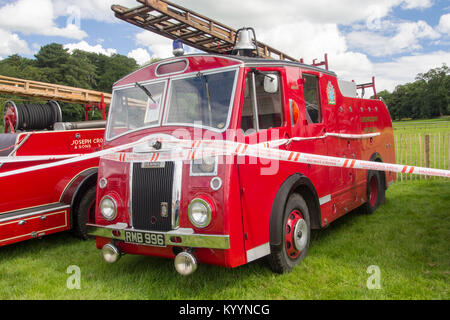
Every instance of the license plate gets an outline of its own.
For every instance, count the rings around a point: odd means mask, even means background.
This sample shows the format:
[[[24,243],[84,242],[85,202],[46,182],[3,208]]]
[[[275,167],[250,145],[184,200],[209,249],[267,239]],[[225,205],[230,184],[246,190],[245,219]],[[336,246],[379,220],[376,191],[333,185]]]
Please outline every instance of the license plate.
[[[125,242],[128,243],[135,244],[152,246],[165,247],[166,245],[165,240],[165,236],[162,234],[146,232],[132,231],[125,231]]]

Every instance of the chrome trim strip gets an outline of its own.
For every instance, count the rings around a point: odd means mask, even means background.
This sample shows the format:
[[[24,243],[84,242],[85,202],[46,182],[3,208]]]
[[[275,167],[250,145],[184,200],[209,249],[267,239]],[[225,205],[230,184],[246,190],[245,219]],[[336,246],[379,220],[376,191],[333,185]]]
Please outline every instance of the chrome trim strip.
[[[152,234],[164,234],[167,246],[178,246],[199,248],[222,249],[230,249],[230,235],[221,235],[199,234],[193,233],[193,229],[180,229],[167,232],[152,232],[127,228],[124,228],[123,224],[104,226],[91,224],[87,224],[88,228],[88,234],[92,236],[107,238],[115,240],[124,241],[125,237],[124,231],[134,231]],[[170,240],[174,237],[181,238],[181,242],[174,242]],[[113,235],[113,231],[119,231],[121,235],[117,236]]]
[[[319,200],[320,205],[323,205],[331,201],[331,194],[330,194],[328,195],[327,195],[323,197],[322,196]]]
[[[0,223],[2,223],[18,219],[21,219],[29,217],[36,215],[44,214],[50,212],[56,211],[63,210],[70,208],[70,205],[63,205],[65,206],[60,206],[47,209],[41,210],[36,211],[25,214],[14,216],[13,216],[6,218],[0,218]]]
[[[270,242],[268,242],[264,244],[249,250],[247,250],[247,262],[249,262],[253,261],[270,254],[271,253],[270,246]]]
[[[129,166],[129,186],[128,213],[130,224],[133,229],[134,224],[133,221],[133,209],[132,205],[133,191],[133,177],[134,163],[130,163]],[[134,148],[133,151],[134,153]]]
[[[172,223],[172,229],[178,229],[180,220],[180,211],[181,195],[182,187],[183,165],[183,161],[175,161],[174,166],[173,180],[172,193],[172,217],[171,215]]]

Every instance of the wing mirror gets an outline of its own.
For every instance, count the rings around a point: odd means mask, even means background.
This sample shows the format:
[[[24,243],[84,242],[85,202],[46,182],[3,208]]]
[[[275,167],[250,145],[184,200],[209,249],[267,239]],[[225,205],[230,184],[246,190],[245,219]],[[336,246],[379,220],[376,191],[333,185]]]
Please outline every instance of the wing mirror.
[[[278,92],[279,82],[278,80],[278,76],[270,74],[265,74],[264,81],[264,91],[267,93],[273,94]]]

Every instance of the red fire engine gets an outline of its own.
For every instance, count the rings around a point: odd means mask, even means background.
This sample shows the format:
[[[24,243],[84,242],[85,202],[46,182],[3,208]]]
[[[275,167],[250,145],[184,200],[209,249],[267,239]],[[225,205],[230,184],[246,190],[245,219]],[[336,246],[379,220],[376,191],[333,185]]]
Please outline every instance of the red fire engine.
[[[86,222],[93,220],[97,176],[98,158],[73,164],[23,173],[0,178],[0,188],[2,192],[0,204],[0,247],[5,245],[71,229],[83,238],[87,238]],[[84,154],[100,150],[102,146],[106,121],[70,122],[62,122],[61,108],[56,101],[50,101],[46,104],[20,103],[9,101],[4,105],[3,113],[5,133],[0,134],[0,157],[36,156],[45,155],[62,156]],[[105,103],[110,103],[110,95],[99,92],[45,83],[0,76],[0,91],[3,93],[76,103],[84,103],[86,112],[91,110],[95,104],[104,111]],[[31,167],[56,161],[48,159],[8,163],[0,163],[0,174]]]
[[[103,148],[110,148],[151,137],[165,141],[176,138],[237,141],[249,144],[289,139],[280,149],[349,159],[348,166],[343,168],[285,162],[277,163],[249,156],[223,160],[213,157],[199,161],[134,162],[130,163],[100,159],[95,224],[88,224],[107,262],[115,262],[124,253],[155,256],[175,259],[176,270],[183,275],[192,273],[199,262],[229,267],[236,267],[266,256],[273,271],[280,273],[289,271],[307,255],[312,229],[324,228],[339,217],[361,206],[369,214],[385,201],[385,191],[394,180],[396,174],[353,169],[353,159],[395,163],[392,123],[387,108],[382,101],[357,98],[356,83],[337,80],[336,74],[326,69],[301,63],[278,51],[258,42],[252,29],[246,28],[236,31],[196,13],[166,1],[151,0],[136,8],[113,7],[117,17],[175,40],[174,49],[176,57],[151,64],[115,83]],[[168,148],[162,143],[133,147],[129,152],[142,153]],[[180,41],[210,54],[183,55]]]

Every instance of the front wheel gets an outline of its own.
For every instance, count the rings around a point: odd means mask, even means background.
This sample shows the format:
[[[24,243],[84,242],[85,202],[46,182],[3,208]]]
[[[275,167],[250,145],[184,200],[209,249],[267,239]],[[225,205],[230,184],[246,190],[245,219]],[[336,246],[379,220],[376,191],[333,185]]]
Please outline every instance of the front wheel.
[[[290,271],[299,263],[304,259],[307,254],[309,247],[311,235],[310,218],[308,207],[302,196],[298,194],[292,194],[287,201],[283,217],[282,230],[277,231],[281,233],[282,239],[282,244],[279,248],[272,251],[268,258],[269,263],[272,270],[277,273],[285,273]]]
[[[84,240],[88,239],[87,227],[86,224],[89,223],[94,223],[95,215],[96,188],[96,186],[92,186],[84,193],[80,200],[79,205],[75,209],[73,213],[74,215],[74,226],[73,230],[76,236],[77,236]]]

